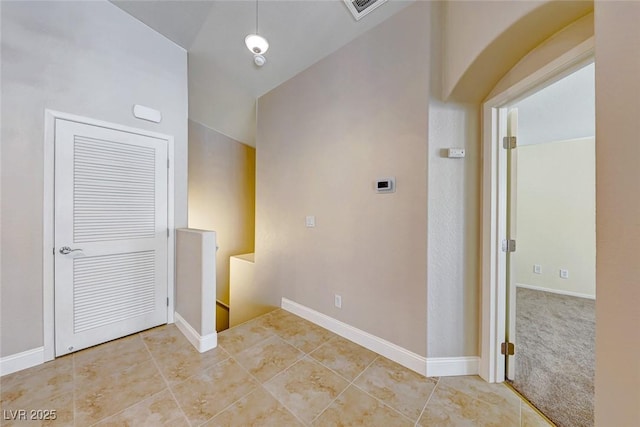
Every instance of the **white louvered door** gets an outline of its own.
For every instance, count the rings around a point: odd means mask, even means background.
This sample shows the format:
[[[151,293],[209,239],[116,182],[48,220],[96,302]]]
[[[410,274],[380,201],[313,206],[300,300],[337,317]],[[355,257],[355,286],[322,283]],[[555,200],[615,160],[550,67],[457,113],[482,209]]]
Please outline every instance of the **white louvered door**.
[[[167,321],[167,140],[70,121],[57,119],[55,126],[55,332],[56,357],[168,322]]]

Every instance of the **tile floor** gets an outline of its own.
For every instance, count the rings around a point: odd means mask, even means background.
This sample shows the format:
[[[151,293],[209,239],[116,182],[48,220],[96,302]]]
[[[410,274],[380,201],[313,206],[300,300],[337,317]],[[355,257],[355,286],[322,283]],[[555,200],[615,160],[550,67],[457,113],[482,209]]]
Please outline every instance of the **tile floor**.
[[[200,355],[173,325],[163,326],[79,352],[36,367],[6,376],[0,380],[2,416],[0,425],[129,426],[383,426],[549,426],[505,385],[485,383],[478,377],[425,378],[391,361],[283,310],[278,310],[219,334],[219,347]],[[20,410],[56,410],[56,420],[45,423],[6,420]]]

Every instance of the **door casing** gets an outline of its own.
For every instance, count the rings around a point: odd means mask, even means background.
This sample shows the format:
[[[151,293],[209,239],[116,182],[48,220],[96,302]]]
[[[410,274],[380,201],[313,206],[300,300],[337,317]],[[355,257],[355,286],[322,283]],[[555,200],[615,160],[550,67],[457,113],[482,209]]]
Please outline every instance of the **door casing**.
[[[486,382],[503,382],[505,378],[505,356],[500,354],[500,346],[506,335],[506,288],[507,284],[506,269],[506,257],[501,247],[501,243],[506,237],[507,217],[507,182],[506,151],[502,147],[502,139],[507,133],[507,105],[512,104],[574,72],[594,60],[595,39],[591,37],[522,80],[494,97],[484,102],[482,110],[482,142],[483,158],[482,162],[481,239],[481,348],[479,374]]]
[[[167,141],[169,165],[168,169],[167,202],[167,224],[169,231],[167,254],[167,293],[169,300],[167,311],[167,323],[174,323],[175,291],[175,248],[174,203],[174,140],[173,136],[75,115],[46,109],[45,113],[44,142],[44,155],[43,244],[43,335],[44,361],[49,361],[55,358],[54,274],[54,232],[55,228],[54,219],[54,171],[55,125],[57,119],[61,119],[126,132],[163,139]]]

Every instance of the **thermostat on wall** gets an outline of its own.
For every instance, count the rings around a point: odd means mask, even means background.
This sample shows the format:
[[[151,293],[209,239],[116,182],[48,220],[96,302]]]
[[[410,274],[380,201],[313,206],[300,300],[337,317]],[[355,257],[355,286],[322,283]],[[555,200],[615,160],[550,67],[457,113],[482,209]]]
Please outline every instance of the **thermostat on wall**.
[[[396,178],[393,177],[389,178],[382,178],[377,180],[376,183],[376,191],[379,193],[390,193],[395,192],[395,179]]]

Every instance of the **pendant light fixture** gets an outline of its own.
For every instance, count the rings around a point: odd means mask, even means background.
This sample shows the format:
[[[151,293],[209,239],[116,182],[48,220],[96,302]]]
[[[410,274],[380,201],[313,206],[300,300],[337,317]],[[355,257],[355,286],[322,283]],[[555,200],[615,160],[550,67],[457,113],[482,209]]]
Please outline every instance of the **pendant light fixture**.
[[[256,30],[254,34],[250,34],[245,37],[245,43],[247,47],[254,55],[254,63],[259,67],[265,64],[266,60],[263,54],[269,49],[269,44],[266,39],[258,34],[258,0],[256,0]]]

